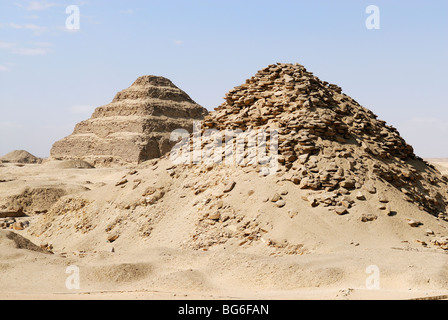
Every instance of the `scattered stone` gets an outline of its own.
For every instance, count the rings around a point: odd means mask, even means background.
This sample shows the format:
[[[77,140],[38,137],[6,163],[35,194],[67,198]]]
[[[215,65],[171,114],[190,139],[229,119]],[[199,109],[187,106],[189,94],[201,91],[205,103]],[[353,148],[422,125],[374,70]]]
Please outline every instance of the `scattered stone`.
[[[119,235],[117,234],[112,234],[114,235],[109,235],[107,239],[108,242],[111,243],[115,242],[119,237]]]
[[[216,220],[214,221],[220,220],[221,216],[222,215],[218,212],[214,212],[216,213],[209,214],[208,218],[211,220]]]
[[[236,186],[236,182],[234,181],[230,181],[232,182],[229,182],[226,186],[223,191],[224,193],[228,193],[232,191],[233,191],[234,187]]]
[[[349,213],[348,212],[347,208],[346,208],[342,206],[338,206],[340,207],[336,207],[335,210],[336,214],[340,215],[344,215]]]
[[[370,222],[374,221],[378,219],[378,218],[379,217],[374,214],[363,214],[361,218],[361,221],[364,222]]]
[[[422,225],[424,224],[422,223],[421,222],[410,219],[408,221],[409,226],[414,227],[412,228],[417,228]]]
[[[306,199],[310,204],[312,208],[313,206],[313,208],[318,206],[319,204],[317,200],[314,196],[310,195],[306,197]]]
[[[423,247],[427,247],[429,245],[424,241],[420,240],[416,240],[416,243],[418,243],[422,245]]]
[[[223,200],[218,200],[217,204],[217,208],[220,209],[222,209],[224,207],[224,203]]]
[[[375,189],[377,188],[372,185],[374,184],[368,183],[365,185],[365,189],[371,194],[376,194],[377,190]]]
[[[286,204],[286,202],[284,200],[280,200],[276,202],[275,205],[279,208],[283,208]]]
[[[12,227],[13,230],[18,231],[24,230],[24,226],[22,222],[17,222],[13,224]]]
[[[341,205],[347,209],[350,209],[351,207],[352,206],[350,201],[344,199],[344,200],[341,201]]]
[[[124,185],[128,183],[128,180],[126,179],[124,179],[120,181],[115,184],[116,188],[118,186],[120,186]]]
[[[366,199],[366,198],[362,192],[360,191],[359,191],[356,196],[356,199],[361,201],[365,201]]]
[[[274,202],[275,203],[282,199],[280,195],[277,193],[271,198],[271,202]]]
[[[299,213],[298,211],[288,211],[288,214],[291,219],[295,218]]]

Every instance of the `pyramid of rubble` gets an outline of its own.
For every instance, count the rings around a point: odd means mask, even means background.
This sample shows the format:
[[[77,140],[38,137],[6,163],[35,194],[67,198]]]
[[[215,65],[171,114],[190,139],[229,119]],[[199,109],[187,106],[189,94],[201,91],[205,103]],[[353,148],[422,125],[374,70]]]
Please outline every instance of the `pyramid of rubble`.
[[[91,118],[76,125],[73,134],[54,144],[51,153],[51,159],[66,160],[80,159],[94,162],[96,164],[115,162],[124,163],[129,162],[136,163],[156,158],[170,151],[173,145],[170,139],[171,132],[177,129],[185,129],[191,132],[194,120],[202,120],[208,111],[196,103],[183,91],[166,78],[154,76],[144,76],[137,79],[132,86],[118,93],[110,104],[97,108]]]
[[[307,189],[311,192],[324,192],[335,195],[321,200],[328,206],[351,206],[343,201],[335,201],[336,197],[358,191],[357,196],[363,198],[361,191],[377,194],[375,186],[380,182],[391,185],[401,191],[406,200],[415,204],[421,209],[439,217],[446,218],[448,199],[448,179],[420,158],[415,155],[412,147],[405,142],[396,129],[378,118],[373,112],[363,107],[344,93],[340,87],[320,80],[300,64],[275,64],[261,70],[244,84],[233,89],[225,97],[225,102],[205,118],[203,132],[210,129],[225,130],[240,130],[247,132],[253,130],[270,128],[278,131],[278,147],[280,168],[288,178],[302,189]],[[205,138],[202,143],[207,146],[210,142]],[[345,213],[344,207],[337,212]],[[313,198],[312,202],[320,198]]]
[[[10,163],[14,163],[33,164],[38,164],[42,162],[42,159],[39,158],[35,156],[24,150],[15,150],[1,157],[0,158],[0,164],[1,162]]]

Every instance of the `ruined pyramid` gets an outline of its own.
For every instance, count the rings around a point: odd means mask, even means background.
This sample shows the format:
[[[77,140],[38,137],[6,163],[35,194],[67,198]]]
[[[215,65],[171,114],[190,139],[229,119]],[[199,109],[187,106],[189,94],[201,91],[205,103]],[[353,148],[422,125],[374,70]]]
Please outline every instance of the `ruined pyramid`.
[[[130,162],[135,163],[157,158],[170,150],[173,144],[170,140],[170,135],[173,130],[180,129],[185,129],[191,132],[194,120],[201,120],[207,114],[207,110],[196,103],[184,92],[178,88],[168,79],[155,76],[144,76],[137,79],[132,86],[118,93],[110,104],[97,108],[91,118],[76,125],[73,134],[55,143],[51,151],[51,158],[57,160],[80,159],[90,161],[96,164],[115,162],[122,163]]]
[[[0,158],[0,163],[4,162],[5,163],[14,163],[33,164],[38,164],[42,162],[42,159],[38,158],[35,156],[24,150],[15,150],[1,157]]]
[[[245,132],[269,128],[278,130],[278,160],[288,179],[303,189],[312,191],[308,199],[314,207],[321,203],[335,209],[338,214],[345,214],[351,206],[350,201],[344,201],[344,196],[357,190],[357,198],[364,199],[363,193],[377,194],[375,183],[379,181],[392,186],[401,191],[406,200],[417,205],[421,209],[437,217],[446,218],[448,201],[448,179],[420,158],[415,155],[412,147],[406,143],[395,128],[386,124],[373,113],[342,92],[340,87],[320,80],[300,64],[278,64],[262,69],[244,84],[233,89],[225,97],[226,101],[213,112],[206,116],[202,135],[211,128],[221,132],[225,130],[238,130]],[[387,206],[388,200],[380,194],[381,207],[390,214],[391,208]],[[206,146],[215,138],[203,139],[202,145]]]

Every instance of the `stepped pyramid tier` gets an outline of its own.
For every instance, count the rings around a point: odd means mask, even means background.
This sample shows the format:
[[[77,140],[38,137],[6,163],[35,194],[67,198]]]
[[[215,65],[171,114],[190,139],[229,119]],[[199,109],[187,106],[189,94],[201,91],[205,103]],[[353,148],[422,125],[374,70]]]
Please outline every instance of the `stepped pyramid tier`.
[[[344,202],[344,196],[357,190],[361,199],[362,193],[373,194],[381,193],[374,186],[381,182],[393,186],[401,192],[407,201],[414,203],[424,210],[436,216],[446,217],[448,201],[447,185],[448,179],[413,153],[413,148],[407,144],[394,127],[388,125],[373,113],[342,92],[340,87],[320,80],[300,64],[275,64],[261,70],[244,84],[233,89],[225,97],[226,101],[213,112],[206,116],[202,130],[215,129],[219,132],[226,130],[241,130],[245,132],[258,129],[276,129],[278,133],[278,159],[280,171],[285,173],[284,177],[298,185],[302,189],[320,193],[324,192],[323,201],[328,206],[350,207],[350,203]],[[202,141],[203,146],[210,145],[210,141],[213,137]],[[340,212],[346,211],[340,208]]]
[[[51,158],[60,160],[77,159],[92,161],[96,163],[113,162],[130,162],[135,163],[157,158],[170,151],[173,145],[170,141],[170,133],[177,129],[185,129],[191,132],[194,120],[202,120],[208,111],[196,103],[183,91],[166,78],[154,76],[144,76],[137,79],[132,86],[118,93],[110,104],[97,108],[91,118],[76,125],[73,134],[54,144],[51,153]]]

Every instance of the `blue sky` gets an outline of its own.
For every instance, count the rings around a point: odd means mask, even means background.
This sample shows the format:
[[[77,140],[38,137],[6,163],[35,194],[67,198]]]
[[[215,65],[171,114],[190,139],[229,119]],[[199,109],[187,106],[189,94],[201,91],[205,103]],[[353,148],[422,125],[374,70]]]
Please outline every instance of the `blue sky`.
[[[202,0],[126,1],[104,0],[33,1],[14,0],[0,2],[0,155],[16,149],[25,149],[38,156],[47,157],[53,143],[71,133],[77,122],[89,118],[94,108],[109,103],[117,92],[130,86],[137,77],[148,74],[165,76],[186,92],[198,103],[211,110],[221,104],[225,93],[269,64],[280,62],[301,63],[321,79],[340,85],[346,93],[398,129],[404,138],[415,147],[417,154],[424,157],[448,157],[448,108],[446,100],[448,65],[448,2],[437,0],[418,1],[414,0],[370,0],[322,0],[310,1],[288,0],[266,1]],[[66,29],[66,7],[77,4],[80,11],[80,30],[73,32]],[[365,25],[368,5],[376,5],[380,10],[381,30],[368,30]]]

